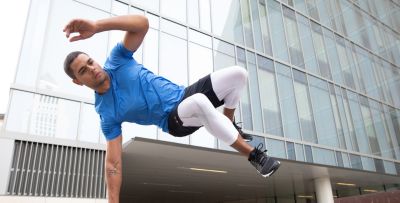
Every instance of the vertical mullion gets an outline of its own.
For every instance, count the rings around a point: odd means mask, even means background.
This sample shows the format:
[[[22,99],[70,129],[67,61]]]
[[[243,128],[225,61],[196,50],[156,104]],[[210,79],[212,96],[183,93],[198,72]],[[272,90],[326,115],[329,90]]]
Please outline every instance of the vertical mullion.
[[[22,183],[24,179],[24,175],[26,170],[25,171],[25,166],[27,153],[28,149],[27,151],[28,145],[29,143],[26,141],[24,141],[25,144],[24,149],[24,153],[22,159],[22,165],[20,171],[21,171],[19,179],[19,181],[16,194],[21,195],[21,187],[23,187]]]
[[[98,197],[97,196],[97,191],[98,187],[96,186],[98,186],[97,182],[98,184],[97,180],[99,176],[98,176],[99,160],[99,152],[101,151],[97,150],[95,152],[95,156],[96,160],[94,166],[95,170],[94,183],[94,188],[93,190],[94,194],[94,198],[100,198]]]
[[[58,173],[57,176],[56,187],[55,192],[54,192],[56,197],[60,196],[62,195],[59,195],[58,191],[60,183],[60,177],[63,173],[60,171],[66,166],[63,166],[62,161],[65,160],[65,155],[64,157],[65,151],[64,153],[64,148],[66,148],[66,146],[59,146],[61,147],[61,151],[59,161],[59,166],[57,172]],[[62,185],[62,182],[61,183]]]
[[[46,144],[46,148],[45,153],[44,163],[42,169],[42,174],[41,183],[39,196],[45,196],[43,195],[43,191],[44,177],[46,176],[46,172],[47,158],[49,146],[49,144]]]
[[[80,175],[81,164],[82,152],[82,148],[78,148],[77,150],[79,150],[79,154],[78,169],[76,171],[76,187],[74,189],[75,197],[79,197],[79,192],[78,190],[79,186],[79,182],[81,174]]]
[[[39,181],[39,177],[42,171],[41,170],[42,161],[43,153],[44,145],[45,144],[41,143],[40,152],[39,161],[37,169],[37,173],[36,177],[35,188],[33,194],[34,196],[39,195],[40,197],[40,193],[38,192],[39,188],[38,190],[39,183],[38,185]]]
[[[105,153],[102,153],[101,160],[101,174],[100,172],[101,176],[101,188],[102,196],[105,197],[106,195],[106,188],[104,184],[105,182],[105,175],[103,169],[104,171],[105,157]]]
[[[90,184],[89,194],[91,194],[87,197],[91,198],[95,198],[93,196],[93,189],[94,173],[94,167],[96,155],[95,152],[96,154],[96,150],[92,150],[91,156],[92,155],[91,169]]]
[[[65,183],[65,184],[62,184],[61,189],[61,193],[63,197],[68,197],[68,189],[70,177],[71,162],[73,153],[73,148],[71,147],[67,147],[67,155],[69,151],[69,153],[68,160],[69,158],[68,170],[65,170],[64,173],[62,180],[63,183]],[[64,185],[66,189],[65,190],[66,192],[64,193]],[[65,161],[65,165],[67,161],[67,159],[66,158]],[[65,176],[67,176],[66,181],[66,183],[65,180]]]
[[[21,141],[16,141],[20,143],[19,144],[18,155],[16,159],[17,159],[16,162],[14,169],[14,178],[12,187],[10,193],[12,194],[10,195],[17,194],[13,191],[15,191],[16,184],[16,180],[18,173],[19,168],[18,170],[19,161],[21,153],[22,143]],[[15,156],[14,157],[15,159]]]
[[[80,177],[81,175],[80,182],[81,186],[80,191],[80,197],[84,197],[83,193],[86,174],[85,172],[86,166],[86,162],[87,150],[85,147],[83,150],[82,148],[83,154],[83,162],[81,170],[81,174]]]
[[[33,195],[32,190],[32,188],[34,176],[37,172],[37,168],[35,168],[37,157],[38,157],[37,154],[39,146],[39,143],[35,143],[35,151],[33,159],[34,159],[33,161],[30,182],[28,190],[27,195]]]
[[[58,155],[59,147],[62,147],[57,145],[56,146],[55,159],[54,159],[52,171],[52,176],[51,174],[52,179],[50,189],[50,196],[55,196],[54,192],[53,191],[54,186],[54,182],[57,172],[56,173],[57,163],[59,163],[58,159],[59,161]]]
[[[53,153],[54,147],[53,143],[51,146],[50,154],[49,165],[48,163],[47,178],[46,183],[45,196],[49,196],[52,194],[49,191],[49,187],[51,180],[50,182],[52,172],[51,169],[53,163],[54,165],[53,160],[52,162],[54,151]]]
[[[88,157],[87,166],[86,173],[87,171],[86,175],[86,179],[85,194],[86,199],[88,196],[88,192],[89,184],[88,186],[89,182],[91,165],[91,151],[93,150],[89,149],[88,148],[88,152],[86,153]]]
[[[30,168],[32,158],[31,155],[32,157],[32,152],[34,144],[35,143],[31,142],[29,144],[30,148],[28,156],[29,156],[28,159],[28,163],[26,169],[26,174],[24,180],[23,188],[22,193],[22,195],[24,195],[28,194],[27,190],[27,186],[29,182],[28,181],[29,177],[32,176],[32,172],[31,167]]]
[[[79,148],[73,148],[74,156],[74,162],[73,167],[74,165],[72,172],[71,177],[72,175],[71,187],[71,191],[68,191],[69,189],[69,185],[67,188],[67,193],[69,192],[69,197],[74,197],[73,195],[75,187],[74,189],[74,185],[75,183],[76,169],[78,152]]]

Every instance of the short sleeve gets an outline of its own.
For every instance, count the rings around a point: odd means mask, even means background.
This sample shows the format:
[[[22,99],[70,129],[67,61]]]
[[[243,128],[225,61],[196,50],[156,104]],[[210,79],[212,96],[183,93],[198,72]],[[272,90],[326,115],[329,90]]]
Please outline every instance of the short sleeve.
[[[106,65],[107,64],[110,66],[107,68],[113,69],[117,68],[126,64],[133,60],[133,52],[129,50],[120,42],[115,45],[111,51],[111,52],[106,61]]]
[[[102,131],[107,141],[113,140],[114,139],[120,135],[122,134],[121,125],[121,123],[117,122],[110,121],[104,120],[101,116],[100,119]]]

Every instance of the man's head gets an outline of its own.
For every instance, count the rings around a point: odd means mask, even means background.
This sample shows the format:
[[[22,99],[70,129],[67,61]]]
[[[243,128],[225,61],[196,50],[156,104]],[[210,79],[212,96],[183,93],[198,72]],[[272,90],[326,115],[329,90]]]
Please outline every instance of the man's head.
[[[84,85],[96,91],[107,79],[107,75],[100,65],[87,55],[86,53],[78,51],[74,51],[67,55],[64,62],[64,70],[67,75],[72,79],[74,83],[80,85]]]

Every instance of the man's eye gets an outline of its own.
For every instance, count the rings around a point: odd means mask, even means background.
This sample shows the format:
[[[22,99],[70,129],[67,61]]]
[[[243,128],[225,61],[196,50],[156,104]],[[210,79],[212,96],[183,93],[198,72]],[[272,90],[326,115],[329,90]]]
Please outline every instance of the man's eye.
[[[94,64],[93,63],[93,61],[91,60],[87,63],[90,65]]]

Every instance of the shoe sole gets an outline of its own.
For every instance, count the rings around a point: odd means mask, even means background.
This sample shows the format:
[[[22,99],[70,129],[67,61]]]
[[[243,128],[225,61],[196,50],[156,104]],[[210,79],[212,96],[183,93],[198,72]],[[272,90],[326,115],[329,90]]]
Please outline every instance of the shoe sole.
[[[272,171],[267,174],[264,175],[260,173],[264,178],[265,178],[269,177],[273,174],[278,170],[280,166],[280,162],[278,160],[277,163],[273,168]]]

